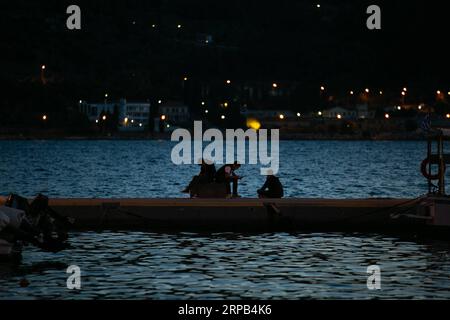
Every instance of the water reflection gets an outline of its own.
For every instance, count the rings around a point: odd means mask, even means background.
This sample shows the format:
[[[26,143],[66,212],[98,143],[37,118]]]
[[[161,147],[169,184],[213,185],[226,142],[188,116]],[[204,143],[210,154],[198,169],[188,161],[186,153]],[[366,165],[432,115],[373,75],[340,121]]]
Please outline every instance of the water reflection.
[[[176,234],[162,234],[139,232],[89,232],[72,234],[73,249],[56,254],[42,253],[32,249],[25,252],[22,264],[11,268],[0,275],[0,298],[40,299],[45,298],[82,299],[100,298],[151,299],[295,299],[303,298],[324,299],[363,299],[380,298],[417,299],[421,298],[450,299],[450,246],[444,242],[421,242],[388,237],[380,235],[303,233],[242,234],[234,233],[199,234],[186,233]],[[82,291],[76,292],[66,290],[66,267],[73,264],[80,266],[82,273]],[[368,265],[380,265],[382,276],[382,291],[369,291],[366,286]],[[27,287],[21,287],[20,281],[25,278],[29,283]]]

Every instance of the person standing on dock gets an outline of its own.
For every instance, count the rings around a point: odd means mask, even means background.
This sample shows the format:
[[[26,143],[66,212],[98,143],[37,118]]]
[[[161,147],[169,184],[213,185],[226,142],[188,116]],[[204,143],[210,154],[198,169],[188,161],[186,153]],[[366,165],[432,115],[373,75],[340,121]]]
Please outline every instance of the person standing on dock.
[[[270,169],[269,171],[266,180],[263,186],[259,189],[257,191],[259,198],[281,198],[284,196],[284,192],[283,187],[278,177],[274,176]]]
[[[238,181],[241,177],[235,174],[235,171],[239,169],[241,165],[236,161],[232,164],[227,164],[218,169],[216,175],[216,182],[219,183],[225,183],[227,192],[227,196],[238,197],[240,197],[237,192],[238,188]],[[232,183],[233,185],[233,191],[231,195],[231,189],[230,184]]]

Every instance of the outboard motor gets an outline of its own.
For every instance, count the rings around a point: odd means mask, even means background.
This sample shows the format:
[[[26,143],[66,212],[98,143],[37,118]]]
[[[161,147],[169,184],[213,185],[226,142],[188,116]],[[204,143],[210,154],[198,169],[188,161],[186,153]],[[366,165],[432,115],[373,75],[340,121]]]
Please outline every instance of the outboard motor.
[[[14,231],[18,239],[23,240],[37,246],[43,250],[53,252],[58,252],[68,247],[67,241],[68,239],[68,231],[72,225],[72,221],[60,215],[48,206],[48,198],[40,193],[30,204],[27,199],[15,194],[11,194],[6,201],[5,206],[25,212],[25,216],[22,220],[19,228]]]

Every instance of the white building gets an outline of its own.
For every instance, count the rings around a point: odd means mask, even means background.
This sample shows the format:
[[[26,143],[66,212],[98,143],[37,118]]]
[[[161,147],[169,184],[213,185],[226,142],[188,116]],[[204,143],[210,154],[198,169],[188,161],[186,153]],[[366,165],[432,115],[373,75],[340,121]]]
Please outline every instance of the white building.
[[[106,102],[102,103],[91,103],[81,102],[79,106],[80,112],[81,112],[87,115],[90,121],[95,122],[100,121],[101,114],[108,113],[112,115],[117,113],[118,117],[118,127],[120,131],[137,131],[144,130],[144,128],[148,126],[150,114],[150,102],[129,102],[125,99],[121,99],[117,102],[109,103]]]

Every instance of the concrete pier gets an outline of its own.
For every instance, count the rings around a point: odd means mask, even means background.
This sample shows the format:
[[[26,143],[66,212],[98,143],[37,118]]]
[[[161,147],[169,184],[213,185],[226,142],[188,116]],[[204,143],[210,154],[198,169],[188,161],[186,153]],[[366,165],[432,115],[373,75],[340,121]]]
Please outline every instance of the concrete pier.
[[[295,230],[306,229],[329,230],[352,230],[356,231],[371,230],[376,230],[404,225],[404,221],[390,218],[392,214],[399,211],[414,210],[417,205],[413,200],[403,199],[370,199],[348,200],[316,199],[301,199],[292,198],[288,199],[51,199],[49,205],[61,214],[75,219],[74,228],[79,230],[128,229],[146,229],[150,230],[165,229],[182,230],[233,231],[273,230]]]

